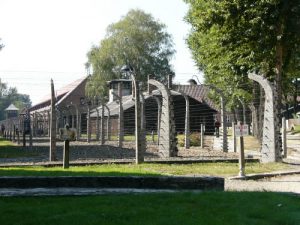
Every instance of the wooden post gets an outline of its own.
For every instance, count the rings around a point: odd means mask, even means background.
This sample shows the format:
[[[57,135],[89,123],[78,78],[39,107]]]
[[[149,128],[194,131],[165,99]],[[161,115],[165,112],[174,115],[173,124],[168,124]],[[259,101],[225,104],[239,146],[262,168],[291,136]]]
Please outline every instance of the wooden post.
[[[91,139],[91,133],[90,118],[90,107],[88,104],[87,108],[88,106],[87,115],[87,142],[89,143]]]
[[[239,151],[240,149],[239,156],[239,175],[240,177],[244,177],[245,175],[245,166],[244,151],[244,140],[242,134],[240,137],[240,147]]]
[[[201,132],[200,136],[201,134],[200,138],[200,142],[201,146],[199,147],[204,148],[204,126],[201,122]]]
[[[29,146],[32,147],[33,145],[33,140],[32,129],[30,129],[29,136]]]
[[[96,110],[95,108],[97,114],[96,119],[96,141],[99,141],[100,134],[99,136],[100,131],[100,127],[99,122],[100,124],[99,117],[99,110],[96,106]]]
[[[143,152],[143,148],[142,150],[143,145],[141,142],[141,131],[141,110],[139,88],[138,83],[134,75],[131,75],[134,87],[133,88],[133,92],[135,96],[135,136],[136,154],[136,164],[138,164],[144,161]]]
[[[107,140],[110,141],[111,137],[111,133],[110,118],[110,110],[107,105],[104,105],[104,106],[107,110],[107,119],[106,123],[107,131],[106,130],[107,134],[106,134],[107,136]]]
[[[152,129],[151,133],[151,137],[153,144],[155,142],[154,135],[154,131]]]
[[[120,81],[118,84],[118,88],[119,104],[119,120],[118,127],[119,131],[118,138],[118,145],[121,149],[123,147],[124,133],[124,117],[122,101],[122,84]],[[136,97],[137,98],[140,96]]]
[[[17,141],[16,140],[16,128],[14,124],[13,126],[13,142]]]
[[[26,147],[26,135],[24,129],[22,134],[23,140],[23,147]]]
[[[221,98],[220,96],[221,106],[221,121],[223,132],[223,152],[228,152],[228,148],[227,133],[227,127],[226,114],[225,109],[226,111],[225,104],[224,94],[220,92]]]
[[[51,78],[51,103],[50,116],[51,116],[50,123],[50,145],[49,160],[51,161],[55,161],[56,159],[56,115],[55,104],[56,102],[54,88],[53,80]]]
[[[180,91],[181,95],[184,97],[186,105],[185,114],[185,149],[189,149],[190,147],[190,115],[189,104],[189,100],[188,96],[184,93]]]
[[[141,123],[140,134],[140,162],[143,162],[144,160],[144,155],[146,148],[146,122],[145,105],[145,99],[141,91],[139,89],[140,97],[140,119]]]
[[[50,113],[51,112],[47,111],[47,115],[48,127],[48,132],[47,136],[50,137],[51,130],[49,129],[51,129],[50,126]]]
[[[236,123],[232,122],[232,132],[233,146],[233,152],[236,152],[236,146],[237,148],[236,144],[237,146],[236,141],[236,137],[235,128],[235,124]]]
[[[101,116],[100,131],[101,134],[100,139],[100,143],[102,146],[105,142],[105,138],[104,127],[104,103],[102,98],[101,100]]]
[[[20,132],[18,128],[16,129],[17,141],[18,146],[20,143]]]
[[[65,169],[69,168],[69,140],[65,140],[64,143],[63,158],[63,168]]]
[[[80,119],[81,115],[79,111],[79,109],[75,104],[76,110],[76,119],[77,119],[76,123],[77,135],[76,140],[78,141],[80,140],[81,130],[81,121]]]

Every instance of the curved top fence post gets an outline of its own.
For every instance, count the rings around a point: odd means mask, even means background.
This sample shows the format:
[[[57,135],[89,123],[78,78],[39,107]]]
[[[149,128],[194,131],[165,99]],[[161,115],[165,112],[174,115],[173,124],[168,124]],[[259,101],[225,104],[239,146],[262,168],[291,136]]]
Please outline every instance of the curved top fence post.
[[[257,82],[262,86],[265,92],[265,106],[264,113],[263,130],[262,145],[261,150],[262,156],[261,161],[264,163],[271,162],[275,162],[280,160],[280,151],[279,134],[276,130],[276,122],[275,111],[274,102],[275,104],[274,97],[274,88],[271,82],[270,82],[265,78],[259,75],[253,73],[249,73],[248,78]]]

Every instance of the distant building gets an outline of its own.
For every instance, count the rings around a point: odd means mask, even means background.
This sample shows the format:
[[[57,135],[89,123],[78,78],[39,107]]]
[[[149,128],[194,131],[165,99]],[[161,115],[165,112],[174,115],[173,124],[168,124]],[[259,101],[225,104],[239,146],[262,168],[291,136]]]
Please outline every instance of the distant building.
[[[71,83],[55,91],[56,98],[57,120],[57,127],[63,127],[67,122],[72,126],[76,127],[77,118],[76,109],[77,107],[79,111],[80,122],[85,124],[85,130],[86,128],[86,111],[87,111],[85,106],[86,102],[85,88],[88,76],[78,79]],[[33,124],[38,130],[42,130],[46,133],[49,127],[51,102],[50,85],[49,86],[49,94],[44,97],[41,101],[28,109],[33,118]]]
[[[18,116],[19,109],[13,104],[11,104],[5,109],[6,113],[6,119],[8,119],[13,118]]]
[[[202,85],[195,85],[174,85],[171,94],[173,102],[175,122],[176,132],[179,133],[183,133],[185,125],[185,100],[180,92],[184,93],[188,96],[190,104],[190,128],[191,132],[200,132],[201,123],[205,125],[206,129],[205,130],[206,134],[212,134],[214,131],[214,123],[215,117],[219,114],[219,110],[207,96],[209,88]],[[123,94],[122,99],[122,103],[124,114],[124,134],[133,134],[135,129],[134,110],[135,106],[132,94],[131,80],[120,80],[116,80],[109,82],[109,102],[106,104],[110,111],[111,126],[112,134],[117,134],[119,107],[118,102],[112,93],[119,93],[117,88],[119,83],[123,84],[122,91]],[[146,133],[150,133],[157,130],[158,106],[156,100],[151,96],[155,96],[161,99],[161,94],[155,89],[150,96],[147,92],[143,93],[145,100]],[[91,118],[93,119],[93,127],[95,127],[95,121],[97,117],[97,113],[94,109],[91,114]],[[108,117],[107,108],[104,111],[104,116]],[[101,108],[100,106],[97,111],[100,112]]]

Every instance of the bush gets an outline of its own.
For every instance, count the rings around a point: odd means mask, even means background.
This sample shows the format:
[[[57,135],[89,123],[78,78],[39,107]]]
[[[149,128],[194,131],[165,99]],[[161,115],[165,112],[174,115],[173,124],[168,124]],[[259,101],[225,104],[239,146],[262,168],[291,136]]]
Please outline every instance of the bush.
[[[195,132],[190,134],[190,146],[200,146],[201,141],[200,138],[201,134],[199,132]],[[180,147],[184,147],[185,140],[184,135],[185,134],[179,134],[181,135],[177,135],[178,140],[178,144]]]

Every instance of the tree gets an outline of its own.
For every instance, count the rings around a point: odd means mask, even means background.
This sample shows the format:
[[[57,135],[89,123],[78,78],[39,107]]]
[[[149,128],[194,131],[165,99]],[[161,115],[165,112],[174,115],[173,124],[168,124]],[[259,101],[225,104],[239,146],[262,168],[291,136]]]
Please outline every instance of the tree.
[[[5,115],[5,110],[10,104],[14,104],[15,106],[21,110],[25,107],[30,107],[31,105],[31,101],[29,97],[29,95],[23,94],[19,94],[16,88],[14,87],[8,87],[6,83],[2,83],[0,78],[0,120],[4,120],[6,118]]]
[[[87,88],[90,95],[99,93],[104,94],[106,93],[106,81],[114,79],[121,78],[121,67],[130,64],[134,69],[138,80],[142,81],[146,81],[147,75],[151,74],[155,76],[155,78],[162,81],[166,80],[167,74],[174,74],[170,64],[170,60],[175,52],[171,35],[166,32],[166,26],[153,18],[151,15],[137,9],[138,10],[131,10],[118,22],[108,26],[106,37],[100,42],[99,46],[93,46],[88,53],[88,65],[91,65],[92,69],[92,76],[90,82],[88,82]]]
[[[242,89],[251,94],[252,85],[245,76],[250,71],[256,71],[274,82],[277,89],[278,97],[278,106],[282,103],[281,99],[284,94],[287,95],[290,89],[284,88],[284,93],[282,93],[282,88],[287,87],[296,76],[299,76],[300,64],[300,0],[265,0],[261,1],[251,0],[221,0],[217,1],[213,0],[185,0],[190,6],[186,19],[192,26],[192,31],[188,39],[188,44],[200,69],[204,70],[206,81],[213,83],[228,92],[234,92],[229,96],[234,96]]]

